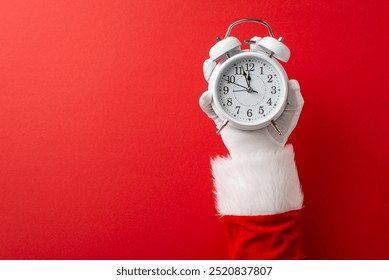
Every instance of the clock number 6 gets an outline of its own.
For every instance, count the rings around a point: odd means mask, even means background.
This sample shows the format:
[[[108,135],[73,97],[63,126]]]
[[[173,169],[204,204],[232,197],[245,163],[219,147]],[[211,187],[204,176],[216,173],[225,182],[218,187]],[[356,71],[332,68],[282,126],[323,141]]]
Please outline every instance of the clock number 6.
[[[252,117],[253,113],[252,115],[252,109],[248,109],[247,114],[248,117]]]

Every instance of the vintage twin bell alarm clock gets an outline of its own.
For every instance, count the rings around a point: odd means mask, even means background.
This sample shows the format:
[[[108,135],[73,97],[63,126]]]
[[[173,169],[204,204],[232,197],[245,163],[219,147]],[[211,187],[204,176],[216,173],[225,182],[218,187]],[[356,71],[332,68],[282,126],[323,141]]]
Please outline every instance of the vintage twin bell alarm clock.
[[[278,60],[287,62],[290,56],[290,50],[283,42],[283,38],[275,39],[269,24],[261,20],[255,19],[243,19],[230,24],[224,39],[217,38],[217,42],[209,51],[210,58],[205,61],[203,69],[205,78],[209,83],[209,91],[213,93],[212,107],[223,123],[218,129],[217,134],[228,124],[238,129],[247,130],[256,130],[271,124],[278,133],[282,134],[276,123],[277,118],[281,115],[287,103],[288,85],[288,76]],[[244,22],[253,22],[267,26],[270,36],[261,38],[257,36],[244,42],[250,45],[249,49],[241,49],[241,43],[237,38],[229,36],[233,27]]]

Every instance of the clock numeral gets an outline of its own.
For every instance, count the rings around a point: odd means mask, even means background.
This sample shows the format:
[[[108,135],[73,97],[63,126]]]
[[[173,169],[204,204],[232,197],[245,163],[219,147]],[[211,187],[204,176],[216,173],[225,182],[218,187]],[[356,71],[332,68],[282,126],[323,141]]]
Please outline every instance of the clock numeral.
[[[260,115],[264,114],[264,111],[263,106],[259,106],[259,114],[262,114]]]
[[[227,76],[227,80],[225,80],[229,83],[235,83],[235,76],[231,75],[232,76]]]
[[[247,111],[247,115],[248,117],[252,117],[253,113],[252,115],[252,109],[248,109]]]
[[[273,75],[269,74],[268,76],[267,74],[268,81],[266,82],[271,83],[273,82]]]
[[[247,63],[239,67],[235,67],[235,74],[238,75],[243,75],[243,71],[254,71],[255,69],[255,64],[253,63]]]
[[[241,106],[236,106],[237,112],[237,114],[239,114]]]
[[[276,92],[276,86],[271,86],[271,94],[275,94]]]
[[[272,104],[271,98],[269,98],[267,102],[267,104],[271,106]]]
[[[246,69],[246,71],[254,71],[255,70],[254,67],[255,66],[254,63],[247,63],[246,65],[245,63]]]
[[[263,66],[261,66],[260,69],[260,75],[263,75],[264,74],[263,70]]]
[[[235,74],[238,75],[243,75],[243,70],[248,72],[249,71],[254,71],[255,69],[255,64],[253,63],[247,63],[239,67],[235,67]]]
[[[224,86],[223,88],[223,92],[224,94],[228,94],[229,93],[229,89],[228,86]]]
[[[232,98],[228,98],[227,100],[227,104],[228,106],[232,106]]]

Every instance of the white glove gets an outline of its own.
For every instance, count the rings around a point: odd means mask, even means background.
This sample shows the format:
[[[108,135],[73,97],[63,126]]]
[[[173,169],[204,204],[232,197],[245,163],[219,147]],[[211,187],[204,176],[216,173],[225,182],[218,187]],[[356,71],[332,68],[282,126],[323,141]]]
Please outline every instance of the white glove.
[[[282,133],[281,135],[270,125],[259,130],[247,131],[236,129],[229,125],[227,125],[221,132],[222,139],[232,158],[237,158],[254,152],[261,151],[278,150],[283,148],[289,136],[297,124],[304,102],[301,94],[299,85],[296,80],[289,80],[288,84],[289,88],[287,104],[283,113],[275,122]],[[212,92],[206,91],[201,95],[199,102],[201,109],[213,120],[218,128],[221,125],[222,121],[216,114],[211,106],[212,100]]]

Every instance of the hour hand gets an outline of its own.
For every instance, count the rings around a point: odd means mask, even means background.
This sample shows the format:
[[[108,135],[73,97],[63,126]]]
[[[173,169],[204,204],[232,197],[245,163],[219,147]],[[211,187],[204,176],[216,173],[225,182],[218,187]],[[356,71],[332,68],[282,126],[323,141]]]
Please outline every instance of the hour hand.
[[[251,80],[250,71],[248,71],[248,77],[247,78],[248,86],[251,87]]]

